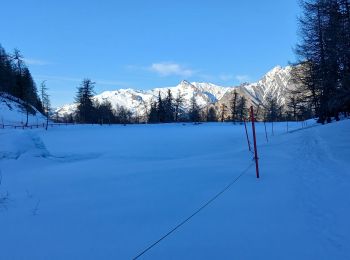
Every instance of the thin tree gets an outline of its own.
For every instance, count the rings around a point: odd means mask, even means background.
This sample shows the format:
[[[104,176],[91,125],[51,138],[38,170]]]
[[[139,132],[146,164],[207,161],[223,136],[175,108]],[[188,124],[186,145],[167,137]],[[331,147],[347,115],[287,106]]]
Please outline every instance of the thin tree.
[[[30,72],[28,68],[25,67],[22,72],[23,74],[21,78],[22,98],[24,102],[24,106],[26,113],[26,121],[25,126],[28,126],[29,114],[34,114],[37,112],[33,109],[32,105],[36,105],[37,108],[38,106],[39,101],[40,103],[37,93],[37,89],[33,79]]]
[[[192,122],[197,123],[200,121],[200,109],[197,103],[194,94],[193,97],[191,99],[191,105],[189,113],[189,117]]]
[[[148,123],[159,123],[158,112],[158,106],[156,101],[152,101],[151,103],[149,112],[148,117]]]
[[[183,109],[183,105],[185,100],[184,99],[184,95],[179,92],[178,91],[176,98],[174,100],[174,115],[175,119],[174,117],[175,122],[178,122],[180,117],[180,113]]]
[[[165,122],[174,122],[174,101],[172,93],[170,89],[167,90],[167,95],[165,98],[163,103],[164,103]]]
[[[50,115],[51,107],[50,99],[48,93],[47,94],[48,89],[46,85],[46,81],[43,81],[40,86],[40,91],[41,101],[43,109],[43,112],[46,118],[46,124],[45,128],[46,130],[48,129],[49,119]]]
[[[235,125],[237,118],[237,106],[238,98],[238,94],[235,88],[230,104],[231,114],[231,116],[232,120]]]
[[[207,122],[215,122],[219,121],[217,119],[217,115],[216,110],[214,106],[212,106],[208,109],[207,116]]]
[[[288,109],[287,112],[288,115],[291,115],[291,119],[295,121],[297,121],[298,117],[298,107],[300,102],[299,101],[297,96],[295,95],[291,95],[288,100],[286,105]]]
[[[227,106],[225,104],[221,104],[220,109],[220,121],[223,122],[225,121],[226,117],[227,110]]]
[[[164,104],[164,102],[161,96],[160,92],[159,90],[158,97],[157,106],[158,122],[162,123],[166,122],[166,112]]]
[[[237,107],[238,120],[242,123],[246,117],[246,116],[248,112],[247,101],[245,97],[244,96],[240,96],[238,100]]]
[[[282,108],[283,107],[279,105],[276,97],[269,95],[266,99],[266,103],[265,107],[266,111],[266,121],[273,122],[278,121],[280,118]]]

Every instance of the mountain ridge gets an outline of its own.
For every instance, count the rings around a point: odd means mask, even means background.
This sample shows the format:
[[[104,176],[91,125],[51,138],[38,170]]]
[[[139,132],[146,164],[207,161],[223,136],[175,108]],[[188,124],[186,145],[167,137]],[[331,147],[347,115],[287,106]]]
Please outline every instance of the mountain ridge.
[[[191,99],[194,97],[198,105],[203,108],[209,105],[222,103],[227,105],[234,90],[237,90],[240,95],[244,95],[252,105],[264,104],[268,96],[276,97],[277,101],[282,105],[285,104],[289,92],[295,87],[291,79],[291,73],[292,67],[288,66],[286,67],[276,66],[262,77],[260,80],[254,83],[246,83],[239,86],[232,86],[226,87],[207,82],[190,82],[186,80],[182,80],[178,85],[170,87],[156,88],[148,90],[130,89],[119,89],[111,91],[106,91],[94,96],[93,100],[99,102],[108,101],[111,103],[114,110],[123,107],[131,111],[134,116],[145,117],[149,109],[151,102],[157,99],[159,93],[162,98],[166,96],[168,90],[170,89],[174,97],[181,94],[184,99],[184,111],[189,110]],[[68,116],[74,114],[77,108],[77,104],[67,104],[57,109],[56,113],[59,118],[63,118]]]

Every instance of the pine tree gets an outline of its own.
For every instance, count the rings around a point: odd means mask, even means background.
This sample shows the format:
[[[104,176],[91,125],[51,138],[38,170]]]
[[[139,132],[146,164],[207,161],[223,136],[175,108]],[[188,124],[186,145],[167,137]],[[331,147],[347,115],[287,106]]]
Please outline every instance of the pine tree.
[[[279,121],[277,120],[281,119],[282,111],[282,106],[279,105],[277,100],[276,97],[274,97],[270,95],[266,99],[266,103],[265,107],[266,111],[265,121],[274,122]]]
[[[217,114],[215,109],[216,108],[212,106],[208,109],[207,116],[207,122],[217,122]]]
[[[90,80],[91,79],[84,79],[79,87],[78,87],[76,99],[76,103],[78,104],[77,109],[77,113],[78,121],[81,123],[93,123],[94,121],[94,115],[95,109],[93,104],[93,100],[94,88],[95,83]]]
[[[178,122],[180,117],[180,114],[183,109],[184,100],[184,96],[179,92],[178,92],[177,96],[174,101],[174,118],[175,122]]]
[[[6,52],[0,44],[0,83],[1,81],[0,87],[0,91],[1,91],[14,95],[13,90],[14,85],[15,87],[15,76],[13,68],[11,63],[11,59],[9,55]]]
[[[168,89],[166,98],[165,98],[163,103],[164,103],[165,121],[166,122],[174,122],[174,103],[172,93],[170,89]]]
[[[247,101],[245,97],[244,96],[240,96],[237,103],[237,108],[238,120],[241,122],[243,122],[245,119],[247,115],[248,111],[247,105]]]
[[[237,116],[237,108],[238,94],[235,88],[233,95],[233,96],[230,103],[231,107],[230,105],[231,114],[231,118],[234,124],[235,122],[236,124]]]
[[[12,59],[14,63],[15,69],[15,84],[13,92],[14,95],[19,98],[23,100],[25,99],[25,89],[23,75],[24,64],[23,57],[18,49],[15,49],[13,54]]]
[[[39,107],[39,101],[41,104],[37,95],[37,90],[33,79],[30,73],[28,68],[25,67],[22,72],[23,74],[21,77],[21,92],[22,90],[21,98],[24,102],[25,100],[24,106],[26,113],[26,121],[25,126],[29,126],[28,125],[29,114],[34,114],[36,113],[34,109],[33,109],[31,105],[32,103],[35,107]]]
[[[227,110],[227,106],[225,104],[221,104],[220,109],[220,121],[223,122],[225,121],[226,117]]]
[[[97,103],[95,106],[97,111],[96,111],[99,123],[102,125],[103,124],[110,124],[116,122],[114,112],[112,106],[112,104],[107,100],[105,100],[101,103]]]
[[[132,119],[131,120],[132,114],[132,112],[125,108],[126,107],[121,106],[117,108],[116,115],[117,121],[121,124],[127,124],[131,123]]]
[[[45,83],[45,81],[43,81],[40,86],[41,103],[42,103],[43,112],[46,117],[46,126],[45,128],[47,131],[48,127],[49,119],[51,108],[51,106],[49,96],[47,92],[48,89]]]
[[[158,106],[156,101],[152,101],[150,106],[150,110],[148,116],[148,123],[159,123],[158,112],[157,106],[158,108]]]
[[[340,69],[340,81],[342,87],[338,89],[337,97],[336,98],[340,104],[341,110],[346,112],[350,112],[350,0],[340,0],[340,10],[342,18],[342,23],[343,25],[341,29],[341,41],[340,48],[342,55],[340,61],[341,66]]]
[[[291,73],[292,77],[292,81],[296,84],[297,88],[291,92],[291,96],[297,96],[300,102],[304,102],[310,104],[314,115],[319,115],[320,107],[320,100],[321,90],[317,87],[316,74],[312,71],[314,71],[313,64],[310,62],[304,62],[299,65],[294,67],[293,68]]]
[[[163,100],[161,96],[160,92],[158,93],[157,110],[158,118],[158,122],[162,123],[166,122],[166,112]]]
[[[194,94],[193,97],[191,99],[191,105],[189,113],[189,117],[191,121],[196,123],[200,121],[200,109],[197,103]]]
[[[290,96],[288,101],[287,102],[286,107],[287,105],[288,110],[287,112],[289,116],[288,120],[293,119],[291,120],[297,121],[298,117],[298,108],[300,103],[298,98],[296,94]]]

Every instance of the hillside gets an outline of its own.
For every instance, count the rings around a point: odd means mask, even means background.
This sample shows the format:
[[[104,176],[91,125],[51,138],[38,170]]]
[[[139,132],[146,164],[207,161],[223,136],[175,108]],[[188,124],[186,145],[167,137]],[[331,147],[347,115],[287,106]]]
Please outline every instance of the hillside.
[[[99,102],[109,101],[115,110],[120,106],[127,108],[135,115],[142,116],[146,115],[152,101],[157,99],[159,92],[163,98],[167,93],[169,88],[172,92],[173,96],[182,95],[184,99],[184,110],[188,111],[192,97],[194,97],[198,105],[203,108],[211,104],[217,105],[224,104],[228,105],[234,90],[236,89],[240,95],[244,95],[248,99],[251,104],[256,105],[260,103],[265,103],[266,99],[269,95],[276,97],[280,104],[284,104],[288,95],[288,91],[294,88],[291,78],[291,67],[284,68],[277,66],[265,75],[261,80],[256,83],[248,84],[244,84],[238,87],[225,87],[207,83],[189,82],[184,80],[174,87],[157,88],[146,91],[131,89],[122,89],[114,91],[107,91],[95,96],[94,99]],[[76,111],[76,104],[69,104],[55,110],[59,117],[64,118]]]
[[[242,173],[237,182],[202,211],[144,255],[142,259],[212,259],[327,260],[331,259],[346,260],[350,258],[349,207],[350,203],[349,146],[350,119],[323,126],[308,123],[310,127],[287,134],[285,123],[275,123],[275,136],[270,136],[271,125],[267,124],[270,141],[266,144],[263,124],[257,125],[261,180],[256,179],[251,154],[248,150],[243,126],[217,123],[200,125],[182,124],[111,126],[70,126],[46,130],[38,129],[25,131],[4,129],[0,137],[0,165],[2,176],[0,196],[10,196],[0,206],[0,228],[5,235],[0,236],[1,253],[2,259],[87,259],[131,259],[190,215]],[[290,123],[291,130],[301,128],[300,123]]]
[[[14,125],[18,126],[26,124],[26,110],[24,105],[25,103],[21,100],[12,96],[12,95],[2,92],[0,95],[0,125]],[[37,109],[30,105],[30,112],[28,118],[28,125],[34,125],[46,123],[46,119]]]

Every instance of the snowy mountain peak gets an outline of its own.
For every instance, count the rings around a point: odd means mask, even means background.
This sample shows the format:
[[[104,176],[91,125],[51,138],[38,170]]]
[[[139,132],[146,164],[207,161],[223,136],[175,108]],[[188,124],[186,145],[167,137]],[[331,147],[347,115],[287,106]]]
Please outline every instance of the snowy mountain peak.
[[[249,93],[262,103],[265,103],[266,99],[271,96],[277,98],[277,101],[282,105],[286,103],[286,99],[290,91],[296,87],[291,80],[292,79],[291,75],[292,67],[290,66],[284,67],[284,68],[280,66],[276,66],[265,75],[262,79],[255,83],[249,84],[244,87]]]
[[[291,66],[287,66],[283,68],[284,67],[279,66],[277,66],[275,67],[267,73],[266,74],[263,78],[272,78],[272,79],[276,77],[276,76],[279,77],[283,76],[287,74],[290,74],[290,72],[292,68]]]
[[[272,75],[277,73],[282,70],[284,69],[279,65],[276,66],[267,73],[266,75]]]
[[[191,85],[191,83],[190,82],[186,80],[182,80],[179,85]]]

